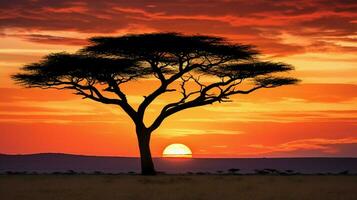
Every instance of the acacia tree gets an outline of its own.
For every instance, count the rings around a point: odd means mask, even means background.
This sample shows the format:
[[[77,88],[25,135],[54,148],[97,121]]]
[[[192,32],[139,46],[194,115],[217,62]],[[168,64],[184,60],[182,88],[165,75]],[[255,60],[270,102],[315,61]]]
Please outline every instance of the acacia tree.
[[[276,73],[291,71],[293,67],[287,64],[258,60],[258,53],[252,46],[232,43],[223,38],[219,37],[196,35],[184,35],[176,33],[155,33],[151,34],[144,34],[128,35],[117,37],[95,37],[90,39],[91,44],[73,54],[65,53],[59,53],[49,54],[39,62],[24,66],[21,73],[13,75],[13,79],[19,84],[28,87],[37,87],[45,89],[49,88],[74,90],[76,94],[101,103],[117,105],[128,115],[135,124],[141,159],[142,174],[149,175],[155,174],[154,166],[151,155],[149,146],[151,134],[162,124],[165,119],[174,114],[189,108],[230,101],[230,96],[238,94],[247,94],[262,88],[270,88],[297,83],[297,79],[284,76],[276,76]],[[159,82],[159,86],[144,97],[141,103],[136,107],[128,101],[127,94],[123,89],[123,85],[141,79],[153,79]],[[146,124],[144,119],[148,106],[165,93],[176,93],[177,101],[170,102],[162,107],[150,124]]]

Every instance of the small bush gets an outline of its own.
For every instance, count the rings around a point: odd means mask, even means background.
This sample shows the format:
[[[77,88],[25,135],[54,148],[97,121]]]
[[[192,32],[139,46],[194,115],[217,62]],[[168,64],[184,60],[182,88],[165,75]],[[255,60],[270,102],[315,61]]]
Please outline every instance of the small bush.
[[[241,170],[237,168],[230,168],[232,169],[228,169],[228,172],[232,174],[235,174]]]
[[[70,175],[75,175],[78,173],[72,170],[68,170],[63,174]]]
[[[337,174],[342,175],[348,175],[350,173],[348,172],[350,171],[347,170],[343,171]]]

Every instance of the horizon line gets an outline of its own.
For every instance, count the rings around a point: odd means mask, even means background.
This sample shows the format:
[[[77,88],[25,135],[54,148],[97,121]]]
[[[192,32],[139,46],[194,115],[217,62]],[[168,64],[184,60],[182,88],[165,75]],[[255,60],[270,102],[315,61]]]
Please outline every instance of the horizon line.
[[[192,154],[192,157],[170,157],[160,156],[162,157],[157,156],[153,156],[154,159],[299,159],[306,158],[304,159],[315,158],[350,158],[357,159],[357,156],[353,157],[354,156],[302,156],[282,157],[267,157],[269,156],[261,157],[194,157]],[[114,158],[112,157],[119,158],[125,158],[140,159],[139,155],[138,157],[132,156],[128,156],[108,155],[96,155],[80,154],[62,153],[46,152],[42,152],[40,153],[28,153],[22,154],[20,153],[16,154],[0,153],[0,156],[21,156],[42,155],[46,154],[59,155],[77,156],[88,157],[104,157],[110,158],[108,157]]]

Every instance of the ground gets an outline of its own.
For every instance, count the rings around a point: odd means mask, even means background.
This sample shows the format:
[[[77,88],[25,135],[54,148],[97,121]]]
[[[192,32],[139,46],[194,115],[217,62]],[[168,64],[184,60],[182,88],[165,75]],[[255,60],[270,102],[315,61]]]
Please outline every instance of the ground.
[[[294,199],[298,200],[307,199],[316,200],[320,199],[327,200],[349,199],[353,200],[357,199],[357,176],[290,176],[224,175],[163,175],[152,177],[147,177],[135,175],[0,175],[0,197],[4,200],[12,200],[16,199],[23,200],[64,200],[62,199],[70,200],[74,199],[79,200],[110,200],[114,199],[123,200],[129,199],[138,200],[143,199],[148,200],[152,199],[175,200],[214,200],[218,199],[225,200],[236,199],[243,200],[278,199],[287,200]]]

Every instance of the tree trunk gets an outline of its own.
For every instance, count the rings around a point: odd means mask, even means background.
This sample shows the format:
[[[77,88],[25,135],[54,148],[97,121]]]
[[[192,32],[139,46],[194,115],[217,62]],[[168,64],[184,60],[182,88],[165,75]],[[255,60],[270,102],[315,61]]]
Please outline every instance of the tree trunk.
[[[138,130],[137,128],[137,135],[140,152],[141,164],[141,171],[142,175],[155,175],[156,173],[151,155],[150,146],[150,139],[151,133],[147,131],[143,131],[142,129]]]

